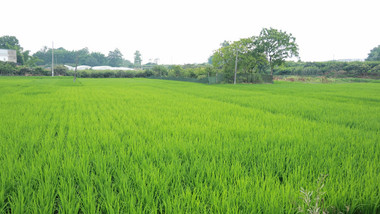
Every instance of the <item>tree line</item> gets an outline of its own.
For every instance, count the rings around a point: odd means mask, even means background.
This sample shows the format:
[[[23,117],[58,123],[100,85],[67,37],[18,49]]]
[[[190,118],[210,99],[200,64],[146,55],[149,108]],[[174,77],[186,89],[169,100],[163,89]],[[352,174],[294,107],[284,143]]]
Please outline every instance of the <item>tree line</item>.
[[[128,60],[123,58],[123,55],[120,50],[116,48],[115,50],[109,52],[107,56],[102,53],[98,52],[90,52],[88,48],[83,48],[79,50],[75,50],[69,51],[62,47],[54,49],[54,60],[55,64],[62,64],[73,65],[77,64],[82,65],[97,66],[106,65],[114,67],[141,67],[142,59],[141,54],[138,50],[135,52],[134,63]],[[38,66],[47,66],[51,64],[52,60],[52,48],[44,47],[40,50],[33,54],[31,54],[29,50],[24,51],[20,44],[18,39],[14,36],[2,36],[0,39],[0,49],[9,49],[16,50],[17,56],[17,63],[20,65],[24,65],[29,67]]]
[[[114,50],[109,52],[107,56],[102,53],[98,52],[91,52],[86,48],[74,51],[70,51],[65,49],[61,47],[62,48],[54,49],[54,62],[57,64],[75,65],[78,61],[78,65],[82,65],[97,66],[106,65],[114,67],[118,67],[122,66],[127,67],[133,67],[133,64],[128,60],[124,59],[122,54],[118,48]],[[47,65],[51,64],[52,60],[52,49],[45,47],[32,55],[40,59],[37,63],[37,65]]]
[[[133,63],[125,59],[119,49],[114,50],[109,52],[107,56],[98,52],[91,52],[86,48],[74,51],[70,51],[63,48],[54,49],[54,62],[59,65],[55,68],[58,75],[72,75],[64,66],[60,66],[59,64],[75,65],[77,61],[79,65],[87,65],[91,66],[106,65],[114,67],[133,67],[142,69],[144,71],[137,74],[131,72],[107,71],[101,72],[85,71],[81,72],[80,77],[157,77],[202,79],[212,76],[223,76],[226,82],[248,82],[250,78],[258,74],[283,75],[320,75],[338,77],[372,77],[376,78],[380,77],[380,45],[371,50],[365,62],[338,62],[334,61],[326,62],[303,62],[299,60],[298,47],[295,37],[291,34],[284,31],[271,28],[263,28],[259,35],[241,39],[237,41],[224,41],[216,51],[212,54],[207,63],[201,64],[173,65],[158,65],[155,63],[142,64],[142,59],[140,51],[136,51]],[[0,75],[49,75],[49,71],[43,69],[42,67],[50,66],[52,59],[52,49],[45,47],[32,55],[21,47],[16,37],[12,36],[4,36],[0,38],[0,48],[5,49],[14,49],[17,53],[18,66],[12,64],[0,62]],[[299,61],[285,61],[290,59]]]

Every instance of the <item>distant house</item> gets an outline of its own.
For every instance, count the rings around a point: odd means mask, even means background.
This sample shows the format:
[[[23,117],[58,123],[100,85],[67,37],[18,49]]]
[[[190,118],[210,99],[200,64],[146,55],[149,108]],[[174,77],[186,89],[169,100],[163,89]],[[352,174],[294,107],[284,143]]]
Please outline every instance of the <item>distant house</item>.
[[[17,63],[17,57],[16,50],[2,49],[0,49],[0,61],[8,62],[12,62]]]

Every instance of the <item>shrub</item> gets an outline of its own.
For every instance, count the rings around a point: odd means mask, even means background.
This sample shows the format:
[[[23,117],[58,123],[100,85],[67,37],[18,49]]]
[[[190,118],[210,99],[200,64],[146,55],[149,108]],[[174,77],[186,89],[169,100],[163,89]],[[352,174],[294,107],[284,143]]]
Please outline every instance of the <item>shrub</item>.
[[[21,66],[23,67],[18,67],[17,71],[16,72],[17,75],[23,75],[21,76],[25,75],[32,74],[32,69],[31,69],[27,67]]]
[[[58,65],[54,67],[54,72],[56,76],[66,76],[66,74],[68,70],[65,66],[61,65]]]
[[[0,75],[14,75],[16,70],[16,64],[14,63],[4,62],[0,62]]]

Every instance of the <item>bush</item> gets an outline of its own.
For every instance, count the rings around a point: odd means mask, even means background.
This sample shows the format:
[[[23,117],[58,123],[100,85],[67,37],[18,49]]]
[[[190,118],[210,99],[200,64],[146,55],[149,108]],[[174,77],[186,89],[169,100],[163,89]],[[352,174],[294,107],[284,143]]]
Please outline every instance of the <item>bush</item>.
[[[370,70],[370,73],[380,73],[380,64],[374,67]]]
[[[32,69],[31,69],[27,67],[21,66],[23,67],[18,67],[18,69],[16,71],[16,75],[24,76],[25,75],[31,75],[32,73]]]
[[[41,67],[35,67],[32,71],[32,75],[41,75],[43,76],[48,75],[48,71],[44,69]]]
[[[65,66],[61,65],[58,65],[54,67],[54,74],[57,76],[66,76],[68,70]]]
[[[275,68],[275,75],[306,75],[310,76],[311,75],[315,76],[324,75],[336,77],[352,77],[375,76],[380,76],[380,72],[378,67],[376,67],[380,65],[380,62],[340,62],[332,61],[328,62],[286,62],[283,66]]]
[[[5,62],[0,62],[0,75],[15,75],[16,68],[16,64],[15,63]]]
[[[320,69],[317,66],[313,65],[309,67],[305,67],[303,71],[303,74],[306,75],[320,75],[322,73]]]
[[[365,64],[367,63],[356,62],[352,62],[354,63],[350,63],[343,67],[343,71],[344,70],[350,74],[356,74],[361,76],[368,72],[370,69],[369,65]]]

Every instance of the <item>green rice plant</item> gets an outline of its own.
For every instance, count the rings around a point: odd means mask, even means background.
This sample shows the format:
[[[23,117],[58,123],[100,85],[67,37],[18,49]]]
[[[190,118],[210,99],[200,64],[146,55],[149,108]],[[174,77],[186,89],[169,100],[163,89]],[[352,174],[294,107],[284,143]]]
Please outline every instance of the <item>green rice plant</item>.
[[[312,191],[308,208],[318,207],[320,211],[358,213],[376,213],[379,209],[380,152],[378,144],[380,140],[380,87],[377,83],[310,84],[291,82],[277,82],[267,85],[212,85],[149,79],[78,79],[74,84],[71,78],[0,77],[0,213],[294,213],[299,206],[300,189],[304,187],[304,198]],[[327,181],[315,186],[320,174],[329,174]]]

